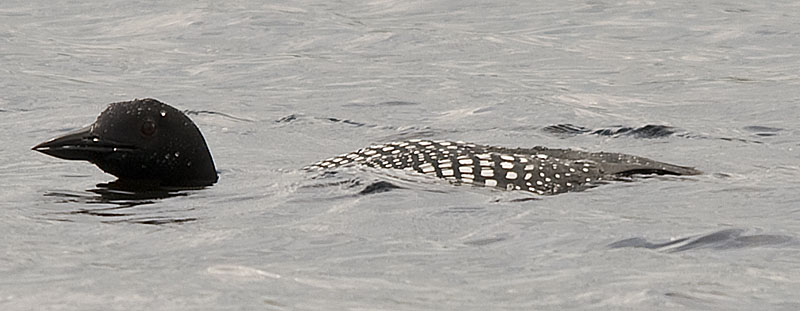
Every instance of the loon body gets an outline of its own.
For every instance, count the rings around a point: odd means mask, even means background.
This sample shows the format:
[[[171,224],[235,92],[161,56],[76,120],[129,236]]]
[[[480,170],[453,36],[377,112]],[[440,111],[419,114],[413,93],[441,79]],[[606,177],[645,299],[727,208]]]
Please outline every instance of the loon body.
[[[540,147],[525,149],[514,149],[448,141],[414,139],[405,141],[373,146],[315,163],[305,169],[328,169],[348,165],[360,164],[377,168],[409,170],[442,178],[457,184],[470,184],[514,190],[524,190],[542,194],[555,194],[584,188],[599,181],[635,174],[655,174],[692,175],[701,173],[692,168],[668,164],[640,157],[617,153],[593,153],[564,149],[551,149]],[[110,104],[90,126],[37,145],[32,149],[52,156],[69,160],[84,160],[93,163],[106,172],[119,178],[118,182],[175,187],[194,187],[211,185],[217,181],[218,177],[209,149],[199,129],[187,116],[180,111],[155,99],[142,99]]]
[[[696,175],[701,173],[692,168],[669,164],[627,154],[602,152],[594,153],[565,149],[551,149],[543,147],[513,149],[480,145],[462,142],[416,139],[380,145],[375,145],[312,164],[306,169],[326,169],[355,164],[360,164],[377,168],[408,170],[445,179],[456,184],[470,184],[480,186],[496,187],[508,190],[524,190],[540,194],[556,194],[584,188],[598,182],[636,174]]]

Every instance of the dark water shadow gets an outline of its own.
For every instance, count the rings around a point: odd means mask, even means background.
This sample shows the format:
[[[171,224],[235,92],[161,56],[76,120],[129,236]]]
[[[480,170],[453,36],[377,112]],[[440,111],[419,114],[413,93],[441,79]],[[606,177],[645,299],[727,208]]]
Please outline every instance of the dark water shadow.
[[[757,144],[765,144],[761,139],[779,135],[785,129],[758,125],[746,126],[742,129],[751,134],[757,139],[717,136],[694,133],[673,126],[654,124],[648,124],[638,127],[632,126],[616,125],[600,128],[589,128],[569,123],[563,123],[544,126],[518,126],[505,129],[517,132],[522,132],[534,129],[538,129],[545,133],[563,138],[581,135],[591,135],[615,138],[658,139],[673,137],[707,140],[706,139]],[[390,135],[379,137],[378,141],[395,141],[416,138],[433,138],[438,137],[443,138],[453,134],[462,134],[477,131],[483,132],[499,128],[487,128],[473,127],[467,130],[463,129],[439,128],[428,126],[394,126],[335,117],[322,117],[308,116],[298,113],[294,113],[273,121],[279,124],[289,124],[297,122],[339,124],[359,128],[368,128],[393,131]],[[386,102],[385,105],[411,105],[416,104],[409,102]],[[236,117],[226,116],[235,119]]]
[[[404,176],[405,171],[397,170],[383,170],[357,166],[325,170],[308,170],[309,177],[298,185],[297,190],[303,192],[302,199],[295,199],[301,202],[308,201],[331,200],[354,198],[377,195],[388,192],[403,190],[420,191],[432,193],[446,193],[448,188],[430,187],[435,183],[443,183],[440,179],[427,176]]]
[[[378,180],[364,183],[361,179],[356,177],[343,179],[339,178],[324,181],[320,178],[326,178],[330,179],[336,175],[337,171],[331,171],[329,172],[324,172],[318,176],[313,177],[312,180],[316,180],[316,182],[309,184],[300,186],[299,189],[343,188],[348,193],[343,197],[360,196],[381,193],[404,188],[388,181]],[[358,191],[353,194],[352,191]]]
[[[792,236],[780,235],[760,234],[746,235],[744,229],[727,229],[705,234],[685,237],[665,242],[652,242],[640,237],[626,239],[615,242],[608,245],[609,248],[644,248],[669,253],[682,252],[697,249],[707,249],[722,250],[761,247],[771,247],[785,245],[798,242]]]
[[[766,137],[776,136],[785,129],[780,128],[764,126],[760,126],[754,125],[756,126],[746,126],[743,128],[744,130],[753,133],[754,136]]]
[[[274,120],[274,123],[294,123],[298,122],[323,123],[341,124],[354,127],[360,127],[375,128],[380,126],[373,124],[369,124],[362,122],[349,119],[340,118],[336,117],[318,117],[308,116],[298,113],[287,115],[276,120]]]
[[[63,216],[85,215],[99,217],[103,223],[131,223],[152,225],[175,224],[196,221],[198,218],[177,215],[193,209],[174,210],[174,208],[162,210],[147,207],[173,197],[183,197],[191,195],[195,191],[205,187],[177,188],[154,187],[138,184],[129,184],[117,182],[98,184],[96,188],[88,189],[84,192],[66,192],[52,191],[44,193],[43,196],[57,199],[56,203],[69,203],[72,207],[77,203],[79,207],[67,211],[50,213],[48,219],[59,221],[74,221],[69,217],[64,218]]]
[[[661,138],[677,134],[679,129],[670,126],[662,125],[647,125],[639,127],[615,126],[597,129],[592,129],[571,124],[556,124],[542,128],[543,131],[552,134],[559,135],[572,136],[585,134],[616,137],[625,136],[637,138]]]
[[[216,116],[220,116],[227,119],[235,121],[244,122],[254,122],[256,121],[250,119],[239,117],[238,117],[228,114],[220,112],[207,110],[183,110],[184,114],[189,115],[200,115],[202,114]]]
[[[403,188],[392,183],[385,181],[377,181],[368,185],[362,190],[359,193],[359,195],[366,195],[379,193],[391,191],[397,189],[401,189]]]
[[[594,129],[567,123],[546,126],[541,129],[543,132],[564,138],[573,136],[584,135],[592,135],[610,137],[616,138],[621,137],[627,137],[645,139],[654,139],[670,137],[677,137],[691,139],[708,139],[737,142],[760,144],[765,142],[758,140],[730,137],[718,137],[691,133],[675,127],[663,125],[654,125],[650,124],[639,127],[619,126],[612,126],[604,128]],[[742,129],[760,138],[775,136],[785,129],[762,126],[747,126]]]
[[[349,119],[329,116],[327,117],[309,116],[301,113],[293,113],[277,119],[273,121],[277,126],[289,126],[299,124],[307,125],[310,124],[328,124],[339,125],[347,127],[357,128],[374,129],[391,132],[392,134],[376,137],[374,143],[393,141],[397,141],[415,138],[423,138],[446,137],[451,134],[456,134],[464,131],[453,129],[439,129],[428,126],[397,126],[374,123],[370,123]],[[394,105],[392,102],[387,105]]]

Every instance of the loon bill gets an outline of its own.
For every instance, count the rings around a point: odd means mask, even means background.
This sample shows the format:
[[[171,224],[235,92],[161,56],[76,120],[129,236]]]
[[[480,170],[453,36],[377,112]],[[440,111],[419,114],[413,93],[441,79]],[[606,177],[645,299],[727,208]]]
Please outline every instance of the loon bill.
[[[154,186],[187,187],[198,187],[210,185],[216,182],[218,177],[209,149],[199,129],[184,113],[155,99],[138,99],[133,101],[112,103],[99,115],[94,123],[87,127],[42,143],[32,149],[54,157],[70,160],[84,160],[93,163],[106,172],[119,178],[119,182],[129,182]]]
[[[377,168],[408,170],[445,179],[456,184],[470,184],[480,186],[496,187],[508,190],[524,190],[540,194],[556,194],[574,190],[580,190],[599,182],[637,174],[682,175],[696,175],[702,173],[694,168],[669,164],[627,154],[599,152],[594,153],[565,149],[552,149],[544,147],[536,147],[527,149],[519,148],[515,149],[480,145],[470,143],[435,140],[412,139],[411,140],[372,146],[321,161],[305,168],[310,170],[335,168],[347,165],[360,164]]]

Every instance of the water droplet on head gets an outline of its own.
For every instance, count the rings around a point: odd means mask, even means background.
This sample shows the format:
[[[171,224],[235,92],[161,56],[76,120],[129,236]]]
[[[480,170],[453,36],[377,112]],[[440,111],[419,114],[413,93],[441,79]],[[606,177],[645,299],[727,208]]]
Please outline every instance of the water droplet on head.
[[[192,163],[193,162],[189,161],[187,163],[187,167],[191,167]]]
[[[174,155],[176,158],[180,156],[180,152],[175,152]]]
[[[161,116],[164,117],[166,116],[166,112],[165,110],[161,110],[160,113]]]

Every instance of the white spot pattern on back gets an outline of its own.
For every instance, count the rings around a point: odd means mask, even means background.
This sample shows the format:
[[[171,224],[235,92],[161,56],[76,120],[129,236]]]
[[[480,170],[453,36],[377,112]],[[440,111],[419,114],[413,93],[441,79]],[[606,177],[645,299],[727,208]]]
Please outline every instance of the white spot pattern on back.
[[[561,158],[555,153],[546,153],[549,149],[539,147],[528,149],[510,149],[455,142],[414,139],[405,141],[372,146],[353,152],[321,161],[311,165],[306,169],[327,169],[347,165],[359,164],[379,168],[404,169],[449,180],[455,183],[482,185],[507,189],[522,189],[541,194],[553,194],[567,191],[591,182],[601,180],[604,174],[595,161],[579,159]],[[628,161],[638,161],[638,158],[629,158]],[[571,166],[580,167],[576,169]]]

